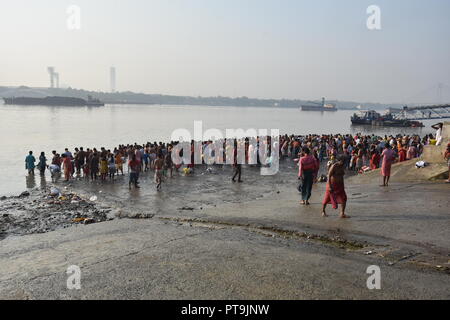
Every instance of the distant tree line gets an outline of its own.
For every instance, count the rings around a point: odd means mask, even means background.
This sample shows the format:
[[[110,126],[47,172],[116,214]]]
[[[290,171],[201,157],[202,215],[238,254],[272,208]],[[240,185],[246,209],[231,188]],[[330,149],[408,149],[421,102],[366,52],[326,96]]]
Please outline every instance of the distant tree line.
[[[304,104],[312,104],[306,100],[294,99],[263,99],[249,98],[244,96],[235,98],[218,96],[214,97],[199,97],[153,94],[135,93],[130,91],[110,93],[108,92],[97,92],[70,88],[64,89],[48,88],[27,88],[29,89],[36,89],[47,92],[49,96],[61,96],[74,97],[86,99],[88,94],[108,104],[146,104],[169,105],[191,105],[214,106],[229,106],[252,107],[267,107],[298,108]],[[327,100],[327,103],[335,104],[340,109],[355,109],[358,105],[362,105],[366,108],[382,110],[388,107],[400,107],[403,105],[397,104],[364,103],[345,101]],[[0,87],[0,93],[11,89],[7,87]],[[28,89],[25,87],[20,87],[20,89]],[[316,103],[322,103],[318,99]]]

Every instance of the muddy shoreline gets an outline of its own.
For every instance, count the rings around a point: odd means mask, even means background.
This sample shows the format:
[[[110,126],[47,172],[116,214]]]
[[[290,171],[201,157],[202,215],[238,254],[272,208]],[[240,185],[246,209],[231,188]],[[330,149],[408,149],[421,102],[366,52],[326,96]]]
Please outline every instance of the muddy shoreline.
[[[58,229],[65,228],[80,224],[88,224],[101,222],[112,220],[113,216],[111,215],[112,209],[101,204],[97,203],[66,189],[58,190],[58,194],[51,195],[53,187],[50,186],[42,189],[34,189],[30,191],[26,191],[17,196],[8,197],[4,196],[0,198],[0,241],[10,236],[20,236],[50,232]]]
[[[292,159],[283,159],[280,164],[280,170],[276,176],[261,176],[259,166],[243,166],[243,184],[231,183],[232,170],[231,166],[197,166],[194,173],[187,176],[175,171],[173,178],[165,177],[162,192],[156,192],[153,171],[141,173],[140,178],[141,189],[128,189],[128,174],[116,176],[115,181],[89,181],[82,177],[78,177],[66,182],[60,180],[56,183],[48,182],[49,176],[41,177],[41,185],[29,188],[20,195],[8,197],[0,197],[0,240],[10,236],[19,236],[37,233],[44,233],[79,224],[103,222],[117,218],[134,218],[143,219],[158,216],[168,216],[186,213],[191,214],[195,211],[214,208],[227,204],[238,204],[270,197],[287,187],[295,190],[297,185],[297,165]],[[51,191],[54,187],[61,193],[57,196],[52,196]],[[37,181],[39,177],[30,177]]]

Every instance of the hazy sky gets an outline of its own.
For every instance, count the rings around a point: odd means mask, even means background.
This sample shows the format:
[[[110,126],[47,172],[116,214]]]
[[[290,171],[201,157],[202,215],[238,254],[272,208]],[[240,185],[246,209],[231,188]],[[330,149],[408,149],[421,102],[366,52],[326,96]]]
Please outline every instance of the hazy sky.
[[[450,85],[450,0],[328,0],[126,0],[67,1],[63,0],[0,0],[0,85],[48,86],[50,81],[45,67],[54,65],[60,74],[61,83],[77,88],[109,91],[109,67],[113,65],[117,68],[117,90],[124,91],[200,96],[243,96],[263,98],[293,98],[318,99],[323,96],[331,99],[388,102],[409,102],[406,100],[436,100],[436,90],[425,90],[441,82]],[[381,9],[381,30],[371,31],[366,28],[367,6],[377,4]],[[81,9],[81,30],[69,30],[66,25],[68,17],[66,10],[69,5],[78,5]],[[450,99],[449,90],[444,90],[444,97]]]

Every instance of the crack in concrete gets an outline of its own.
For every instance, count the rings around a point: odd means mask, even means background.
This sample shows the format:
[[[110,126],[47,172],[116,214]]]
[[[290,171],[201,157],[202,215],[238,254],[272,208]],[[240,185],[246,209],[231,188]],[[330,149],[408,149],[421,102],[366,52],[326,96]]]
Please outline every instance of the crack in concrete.
[[[375,248],[380,249],[388,252],[388,254],[380,252],[373,257],[379,257],[386,261],[388,265],[393,266],[403,262],[402,266],[412,267],[419,266],[430,270],[439,272],[450,273],[450,268],[444,266],[439,268],[425,261],[413,260],[411,259],[420,257],[427,258],[420,252],[412,252],[395,259],[391,259],[394,257],[390,253],[394,254],[403,250],[387,245],[375,245],[368,242],[363,242],[351,241],[338,237],[331,237],[304,232],[283,229],[271,226],[258,226],[249,224],[241,224],[233,222],[217,221],[213,221],[197,218],[161,217],[158,218],[162,220],[181,223],[187,223],[191,226],[207,228],[211,230],[219,230],[225,228],[238,228],[267,237],[279,238],[291,240],[311,240],[319,243],[357,253],[366,255],[370,255],[361,249]]]
[[[370,244],[360,242],[347,240],[339,237],[340,236],[332,237],[310,233],[284,229],[273,226],[259,226],[248,224],[243,224],[221,221],[214,221],[196,218],[187,218],[165,217],[159,217],[160,220],[166,220],[176,222],[195,224],[200,227],[203,226],[215,229],[218,226],[234,228],[235,227],[244,229],[248,231],[261,234],[265,236],[276,236],[287,239],[303,239],[312,240],[331,245],[338,246],[338,247],[353,250],[358,250],[366,247]]]
[[[146,241],[140,249],[135,251],[129,252],[129,253],[100,260],[90,264],[81,265],[80,267],[81,269],[85,268],[89,268],[96,265],[112,260],[116,259],[120,259],[131,256],[136,255],[148,249],[154,248],[163,245],[176,241],[192,237],[198,236],[205,233],[211,232],[211,230],[206,230],[206,231],[193,234],[189,234],[182,237],[175,238],[159,243],[149,246],[145,245],[150,241]],[[59,272],[50,273],[36,276],[29,279],[26,281],[32,281],[36,280],[40,278],[44,278],[54,276],[60,274]],[[48,249],[56,251],[63,254],[66,262],[68,261],[68,257],[62,250],[51,247],[47,248]],[[12,278],[1,280],[4,282],[10,281],[11,283]]]

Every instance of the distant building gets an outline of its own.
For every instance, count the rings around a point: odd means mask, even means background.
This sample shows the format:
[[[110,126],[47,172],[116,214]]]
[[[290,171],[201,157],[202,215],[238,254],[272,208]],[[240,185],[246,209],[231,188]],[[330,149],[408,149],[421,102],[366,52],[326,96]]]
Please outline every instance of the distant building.
[[[116,92],[116,71],[115,67],[111,67],[110,70],[110,85],[111,91],[112,93]]]
[[[55,70],[55,67],[48,67],[47,70],[50,76],[50,88],[59,88],[59,72],[58,74]],[[55,85],[56,83],[56,87]]]
[[[48,67],[47,70],[50,76],[50,88],[54,88],[55,76],[55,68],[53,67]]]
[[[56,87],[57,88],[59,89],[60,85],[59,84],[59,73],[54,73],[54,76]]]

